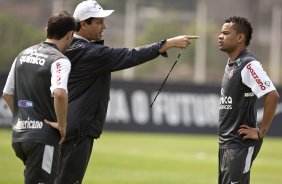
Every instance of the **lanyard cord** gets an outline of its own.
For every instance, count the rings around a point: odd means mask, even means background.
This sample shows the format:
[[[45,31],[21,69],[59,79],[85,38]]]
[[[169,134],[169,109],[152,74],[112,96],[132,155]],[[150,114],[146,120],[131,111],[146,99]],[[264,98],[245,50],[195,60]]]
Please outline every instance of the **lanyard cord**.
[[[153,102],[151,103],[150,107],[151,109],[156,99],[161,92],[170,74],[173,69],[178,61],[181,55],[182,48],[178,54],[177,58],[170,70],[165,79],[161,85],[158,91],[158,92],[154,98]]]

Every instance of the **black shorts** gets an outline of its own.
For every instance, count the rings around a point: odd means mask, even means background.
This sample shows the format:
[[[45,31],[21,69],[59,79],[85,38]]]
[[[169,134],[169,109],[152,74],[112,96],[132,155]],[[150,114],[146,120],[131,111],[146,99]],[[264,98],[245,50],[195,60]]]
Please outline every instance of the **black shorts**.
[[[58,175],[57,176],[55,182],[55,184],[81,184],[88,165],[89,160],[91,156],[94,140],[92,137],[85,136],[62,144],[61,147],[61,156]]]
[[[27,184],[36,184],[40,183],[49,184],[53,184],[55,179],[59,164],[59,160],[60,154],[59,146],[54,146],[46,145],[41,143],[25,142],[13,142],[12,146],[15,152],[16,156],[22,160],[25,166],[24,175],[24,183]]]
[[[219,151],[219,161],[218,174],[219,172],[218,180],[218,184],[249,184],[250,182],[250,171],[252,164],[254,160],[258,154],[261,147],[261,143],[260,145],[244,148],[220,148]]]

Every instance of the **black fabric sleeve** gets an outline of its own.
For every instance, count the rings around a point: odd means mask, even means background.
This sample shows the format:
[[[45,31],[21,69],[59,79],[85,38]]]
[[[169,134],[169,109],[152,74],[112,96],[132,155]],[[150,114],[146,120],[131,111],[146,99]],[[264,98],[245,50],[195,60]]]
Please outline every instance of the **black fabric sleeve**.
[[[72,69],[71,73],[75,76],[82,76],[86,77],[86,79],[94,75],[109,72],[117,71],[133,67],[149,61],[154,59],[160,55],[167,57],[167,52],[161,53],[159,52],[160,48],[166,43],[166,39],[157,43],[152,44],[134,48],[112,48],[105,46],[100,43],[88,42],[84,40],[80,39],[74,39],[72,44],[70,48],[66,51],[65,55],[70,59],[72,65]]]
[[[95,44],[91,43],[89,51],[85,54],[84,59],[84,63],[88,69],[92,68],[92,71],[101,72],[105,71],[110,72],[117,71],[133,67],[149,61],[154,59],[160,55],[159,50],[166,41],[161,41],[161,42],[148,45],[134,48],[110,48],[106,46],[100,45]],[[167,53],[165,52],[161,54],[167,58]]]
[[[159,41],[160,47],[160,48],[168,41],[166,40],[167,39],[163,40],[160,42]],[[159,53],[164,57],[168,57],[168,56],[167,52],[162,52],[164,53]]]

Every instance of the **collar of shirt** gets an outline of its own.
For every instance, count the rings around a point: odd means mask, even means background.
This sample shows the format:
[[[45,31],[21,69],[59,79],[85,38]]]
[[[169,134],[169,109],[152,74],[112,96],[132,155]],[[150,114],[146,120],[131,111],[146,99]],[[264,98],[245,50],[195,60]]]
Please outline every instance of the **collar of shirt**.
[[[44,42],[41,43],[46,44],[58,50],[59,50],[56,44],[49,42],[44,41]]]
[[[88,42],[91,42],[85,38],[81,36],[76,34],[75,32],[73,36],[74,37],[80,39],[82,39]]]
[[[95,40],[91,41],[90,41],[83,37],[74,33],[74,36],[73,37],[78,39],[82,39],[88,42],[92,42],[98,44],[104,45],[104,40],[94,41]]]

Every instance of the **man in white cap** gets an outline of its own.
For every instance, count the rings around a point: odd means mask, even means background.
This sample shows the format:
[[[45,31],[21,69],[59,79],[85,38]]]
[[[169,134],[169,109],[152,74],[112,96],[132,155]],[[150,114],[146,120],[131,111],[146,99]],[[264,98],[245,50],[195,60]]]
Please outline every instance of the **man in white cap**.
[[[185,48],[190,44],[191,40],[199,37],[184,35],[164,40],[153,44],[131,49],[125,48],[111,48],[104,46],[102,38],[104,29],[106,29],[105,22],[105,17],[110,16],[114,10],[104,10],[95,0],[88,0],[80,3],[76,8],[74,12],[74,17],[77,22],[73,41],[70,47],[65,54],[70,59],[72,66],[68,84],[69,90],[69,99],[68,118],[67,133],[65,141],[61,148],[61,162],[58,175],[55,184],[63,184],[82,183],[83,178],[91,155],[94,139],[100,138],[105,120],[109,99],[111,72],[117,71],[136,66],[151,60],[161,55],[167,56],[166,51],[171,48]]]

